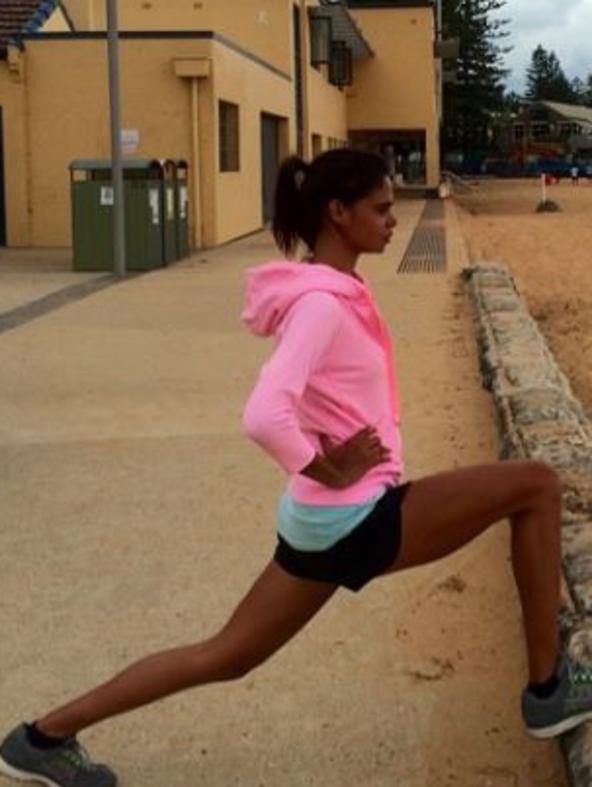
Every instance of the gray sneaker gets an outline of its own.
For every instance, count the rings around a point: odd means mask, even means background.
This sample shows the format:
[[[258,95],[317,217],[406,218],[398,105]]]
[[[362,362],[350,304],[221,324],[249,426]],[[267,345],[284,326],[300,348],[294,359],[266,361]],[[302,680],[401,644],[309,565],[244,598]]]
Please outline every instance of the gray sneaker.
[[[561,734],[587,720],[592,719],[592,668],[574,662],[565,655],[561,662],[559,672],[559,685],[550,697],[543,699],[538,698],[525,689],[522,696],[522,712],[529,733],[536,738],[550,738]]]
[[[45,750],[34,747],[29,743],[26,727],[23,723],[12,731],[0,745],[0,773],[21,781],[37,781],[49,787],[115,787],[117,779],[114,773],[104,765],[92,762],[87,752],[74,738],[70,738],[61,746]]]

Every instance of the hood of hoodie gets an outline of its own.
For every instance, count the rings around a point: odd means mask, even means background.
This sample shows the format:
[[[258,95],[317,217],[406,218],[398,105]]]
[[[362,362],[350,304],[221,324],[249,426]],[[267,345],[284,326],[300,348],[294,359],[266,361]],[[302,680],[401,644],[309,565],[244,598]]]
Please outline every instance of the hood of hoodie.
[[[389,328],[379,313],[370,290],[363,280],[343,273],[330,266],[319,263],[312,264],[280,261],[249,268],[246,273],[246,302],[242,317],[243,322],[255,335],[266,337],[275,335],[288,311],[299,298],[312,291],[321,291],[331,293],[345,302],[368,332],[383,348],[392,398],[393,416],[396,423],[400,421],[400,411],[398,385],[392,358],[392,345]]]
[[[291,307],[299,298],[308,293],[321,291],[330,293],[341,299],[346,300],[370,330],[377,327],[375,323],[377,316],[372,297],[365,283],[361,280],[341,272],[330,266],[319,263],[314,264],[282,261],[265,264],[248,269],[246,273],[246,300],[242,318],[243,322],[255,335],[266,337],[274,335]]]

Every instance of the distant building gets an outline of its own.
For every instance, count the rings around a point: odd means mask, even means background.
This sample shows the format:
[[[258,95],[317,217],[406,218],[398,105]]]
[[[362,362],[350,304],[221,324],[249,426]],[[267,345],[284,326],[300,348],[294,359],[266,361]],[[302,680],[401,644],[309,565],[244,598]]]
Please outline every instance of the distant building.
[[[526,102],[511,126],[510,145],[516,156],[524,158],[532,155],[545,156],[564,156],[569,154],[584,155],[592,152],[592,108],[576,105],[545,101]]]
[[[270,218],[275,177],[280,159],[294,150],[307,157],[346,143],[384,153],[396,175],[431,189],[439,184],[440,61],[436,41],[436,14],[433,0],[202,0],[196,3],[177,0],[119,0],[123,126],[126,139],[134,143],[130,155],[145,159],[180,158],[189,164],[189,220],[192,245],[197,248],[217,245],[260,229]],[[106,53],[105,0],[2,0],[0,7],[0,246],[69,246],[71,239],[69,164],[73,159],[108,159],[110,155]]]

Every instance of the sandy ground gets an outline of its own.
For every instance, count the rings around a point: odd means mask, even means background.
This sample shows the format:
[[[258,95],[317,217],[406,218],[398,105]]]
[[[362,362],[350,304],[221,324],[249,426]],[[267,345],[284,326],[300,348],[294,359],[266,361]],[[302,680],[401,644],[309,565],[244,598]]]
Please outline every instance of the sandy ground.
[[[146,653],[212,635],[259,572],[274,546],[274,508],[284,482],[280,472],[240,432],[240,409],[270,346],[246,334],[239,324],[243,270],[273,254],[269,237],[264,234],[114,287],[2,335],[0,343],[0,476],[2,480],[0,544],[0,730],[37,714],[104,679]],[[239,683],[189,692],[88,730],[82,741],[119,771],[122,787],[538,787],[563,787],[563,767],[555,742],[533,742],[523,731],[518,700],[526,673],[519,607],[510,569],[507,527],[500,523],[462,551],[439,563],[376,582],[359,595],[342,592],[274,659]],[[397,206],[401,225],[387,254],[362,263],[396,336],[402,392],[408,478],[498,457],[491,398],[481,387],[469,307],[457,273],[466,261],[453,210],[448,209],[450,265],[448,275],[395,273],[423,205],[412,201]]]
[[[501,261],[509,265],[532,314],[537,320],[561,367],[570,380],[575,393],[592,417],[592,183],[582,179],[577,187],[567,180],[547,188],[547,197],[560,204],[561,212],[536,214],[535,209],[541,197],[541,184],[534,180],[478,180],[471,194],[459,196],[462,229],[473,261]]]

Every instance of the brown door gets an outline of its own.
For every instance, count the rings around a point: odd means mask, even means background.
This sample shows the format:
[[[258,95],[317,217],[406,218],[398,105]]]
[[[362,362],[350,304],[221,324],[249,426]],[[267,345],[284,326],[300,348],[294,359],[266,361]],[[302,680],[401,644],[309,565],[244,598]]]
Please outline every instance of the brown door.
[[[263,224],[267,224],[273,218],[273,207],[275,186],[280,160],[280,118],[264,113],[261,116],[261,150],[262,172],[262,208]]]

